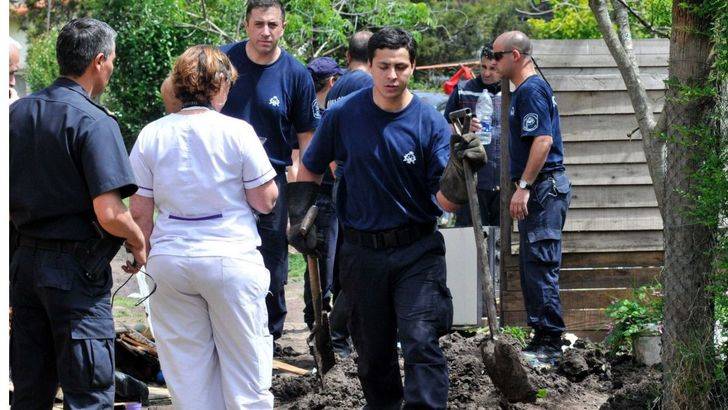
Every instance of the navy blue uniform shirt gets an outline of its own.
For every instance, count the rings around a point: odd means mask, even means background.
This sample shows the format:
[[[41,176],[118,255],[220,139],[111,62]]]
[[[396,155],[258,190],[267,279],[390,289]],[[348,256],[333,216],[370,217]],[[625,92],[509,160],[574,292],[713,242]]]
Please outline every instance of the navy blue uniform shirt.
[[[337,80],[327,95],[326,100],[326,108],[330,108],[335,103],[350,94],[365,88],[373,87],[373,81],[371,75],[367,72],[360,70],[351,70],[346,73]]]
[[[277,167],[283,167],[292,164],[291,153],[296,134],[315,130],[320,116],[313,81],[307,69],[285,50],[281,50],[280,57],[271,65],[260,65],[251,61],[246,54],[245,47],[247,41],[222,46],[221,50],[226,53],[238,72],[238,78],[232,87],[222,113],[245,121],[251,124],[260,138],[265,138],[264,147],[272,164]]]
[[[79,84],[70,79],[59,78],[49,87],[15,102],[10,106],[10,218],[21,234],[36,238],[66,240],[85,240],[98,236],[91,222],[95,219],[92,199],[103,193],[118,189],[122,199],[131,195],[137,190],[134,176],[117,122],[104,108],[94,103]]]
[[[337,203],[338,216],[344,226],[362,231],[378,231],[400,227],[414,223],[434,223],[441,213],[434,196],[439,189],[439,180],[449,156],[450,127],[440,113],[414,95],[410,104],[400,112],[392,113],[382,110],[374,104],[371,87],[350,95],[327,110],[322,122],[303,158],[304,165],[314,173],[322,174],[333,159],[342,162],[342,183]]]
[[[481,190],[494,190],[500,186],[500,144],[501,126],[500,122],[501,104],[500,83],[486,85],[482,80],[480,76],[465,82],[461,82],[456,85],[448,100],[444,113],[446,120],[451,123],[449,116],[451,112],[464,108],[470,108],[472,113],[476,115],[476,105],[479,97],[486,91],[490,94],[493,105],[493,113],[491,117],[492,136],[491,143],[485,146],[487,157],[487,163],[478,171],[477,188]]]
[[[544,135],[550,135],[553,139],[553,143],[541,172],[564,170],[563,159],[563,146],[556,100],[550,87],[539,75],[533,75],[525,80],[512,94],[509,116],[510,142],[509,146],[510,160],[510,173],[512,181],[520,179],[525,169],[534,137]]]

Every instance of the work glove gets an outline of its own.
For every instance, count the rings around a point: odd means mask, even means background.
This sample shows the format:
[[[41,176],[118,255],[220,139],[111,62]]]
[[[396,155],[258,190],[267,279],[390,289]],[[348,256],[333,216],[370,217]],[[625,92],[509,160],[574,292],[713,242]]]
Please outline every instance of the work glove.
[[[287,237],[290,245],[303,254],[318,257],[317,245],[319,244],[320,239],[314,222],[310,227],[305,235],[301,231],[301,226],[305,216],[311,207],[315,205],[316,198],[318,194],[318,185],[313,182],[292,182],[287,185],[287,202],[290,225]]]
[[[476,172],[485,165],[487,158],[484,147],[478,136],[472,133],[461,135],[452,135],[450,142],[450,157],[440,180],[440,190],[445,197],[450,201],[458,205],[466,204],[468,200],[463,161],[468,161],[471,168],[472,172]]]

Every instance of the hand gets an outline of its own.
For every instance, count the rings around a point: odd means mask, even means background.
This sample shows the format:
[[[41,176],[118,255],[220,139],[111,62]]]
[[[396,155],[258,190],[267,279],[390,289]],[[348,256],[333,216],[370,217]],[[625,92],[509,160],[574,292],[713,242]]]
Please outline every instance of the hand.
[[[319,244],[319,236],[315,224],[311,225],[306,235],[301,234],[301,223],[291,223],[287,236],[289,244],[302,254],[318,257],[319,256],[317,248]],[[320,241],[324,241],[322,237]]]
[[[530,191],[526,189],[517,188],[515,192],[512,197],[510,204],[510,214],[512,218],[517,220],[521,220],[525,219],[528,214],[528,207],[527,207],[530,196]]]
[[[482,128],[480,121],[477,117],[472,117],[470,123],[470,128],[469,132],[471,133],[475,133],[479,132]]]
[[[135,274],[146,264],[147,260],[147,252],[146,245],[144,241],[141,242],[141,246],[135,246],[131,243],[127,241],[124,246],[126,247],[127,251],[131,252],[134,259],[133,263],[128,261],[122,266],[122,270],[129,274]]]
[[[475,172],[484,166],[487,160],[486,152],[478,136],[472,133],[462,135],[462,140],[453,144],[452,148],[452,152],[458,160],[466,159]]]

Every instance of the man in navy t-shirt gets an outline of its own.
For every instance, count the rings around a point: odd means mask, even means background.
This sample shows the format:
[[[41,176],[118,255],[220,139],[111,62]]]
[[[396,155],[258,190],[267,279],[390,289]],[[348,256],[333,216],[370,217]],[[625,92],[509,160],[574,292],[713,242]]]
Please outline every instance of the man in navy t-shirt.
[[[524,349],[524,353],[540,361],[552,363],[561,353],[561,335],[565,329],[560,301],[558,283],[561,260],[561,242],[562,232],[571,197],[571,184],[565,172],[563,157],[564,153],[556,101],[550,86],[536,74],[531,56],[532,50],[531,42],[525,34],[515,31],[502,34],[496,40],[493,48],[497,69],[503,77],[511,80],[517,87],[512,95],[509,116],[509,131],[510,175],[517,187],[510,203],[510,214],[518,223],[520,243],[519,253],[522,290],[528,317],[527,321],[536,333],[530,344]]]
[[[341,161],[343,184],[337,198],[337,210],[343,229],[344,240],[340,254],[342,286],[351,303],[351,331],[358,358],[358,372],[368,406],[374,408],[399,408],[403,399],[410,408],[446,408],[449,382],[446,359],[439,345],[439,338],[450,330],[452,322],[452,297],[446,285],[445,252],[443,237],[436,229],[436,221],[442,209],[453,211],[466,200],[461,158],[467,157],[476,169],[485,163],[485,151],[476,136],[450,145],[451,130],[444,118],[432,107],[422,102],[406,88],[414,69],[416,46],[410,34],[400,29],[384,28],[372,36],[368,44],[368,58],[374,86],[352,94],[328,109],[302,162],[298,181],[319,181],[332,159]],[[308,252],[305,238],[295,235],[302,216],[291,213],[291,243],[304,252]],[[401,342],[405,373],[405,385],[402,389],[396,343]]]
[[[277,44],[283,34],[285,25],[285,11],[280,2],[275,0],[252,0],[247,3],[245,26],[248,40],[221,47],[238,71],[238,79],[230,90],[226,104],[222,110],[224,114],[245,120],[251,124],[260,138],[264,140],[264,147],[277,173],[276,182],[280,193],[275,208],[270,214],[259,216],[258,228],[262,241],[261,251],[266,268],[271,272],[270,290],[267,299],[269,329],[275,340],[281,336],[286,314],[284,287],[287,281],[288,261],[288,250],[285,232],[287,224],[285,167],[292,164],[291,153],[294,142],[289,138],[295,134],[299,148],[304,152],[312,137],[320,117],[313,82],[306,68]]]
[[[361,31],[356,33],[350,38],[347,53],[348,71],[340,78],[337,81],[327,95],[326,100],[325,108],[329,108],[336,102],[348,95],[356,91],[366,88],[371,87],[373,84],[367,60],[367,48],[368,42],[372,35],[370,31]]]

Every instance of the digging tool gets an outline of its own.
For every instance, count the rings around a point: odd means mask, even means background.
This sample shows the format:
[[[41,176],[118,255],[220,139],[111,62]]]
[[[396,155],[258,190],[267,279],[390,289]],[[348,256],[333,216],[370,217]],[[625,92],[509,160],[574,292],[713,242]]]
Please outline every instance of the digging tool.
[[[311,371],[297,367],[287,363],[273,359],[273,369],[283,371],[294,374],[299,376],[311,374]]]
[[[476,245],[478,274],[483,278],[486,307],[486,311],[490,333],[490,338],[481,345],[481,353],[486,372],[495,386],[512,402],[523,401],[533,401],[536,397],[537,389],[531,376],[531,366],[524,360],[517,346],[503,339],[498,326],[496,308],[491,275],[486,273],[486,260],[485,243],[476,188],[475,176],[467,159],[463,159],[463,166],[469,205]],[[450,118],[455,128],[456,138],[469,131],[472,114],[469,107],[450,113]]]
[[[485,249],[485,238],[483,232],[479,203],[476,190],[476,184],[475,176],[468,161],[463,158],[463,163],[469,207],[475,239],[477,260],[477,271],[483,280],[486,306],[486,311],[490,333],[492,338],[498,337],[499,331],[493,288],[492,277],[486,270],[487,262],[487,257]],[[469,131],[472,114],[470,108],[466,108],[450,113],[450,119],[455,127],[457,135],[461,136]]]
[[[312,301],[314,313],[314,326],[307,340],[307,342],[313,353],[314,359],[318,370],[317,373],[323,389],[325,386],[324,375],[336,364],[335,356],[332,344],[328,314],[323,311],[323,304],[322,300],[318,258],[310,255],[307,258],[307,262]],[[308,233],[316,218],[318,213],[317,205],[313,205],[307,212],[301,224],[300,232],[305,237]]]

